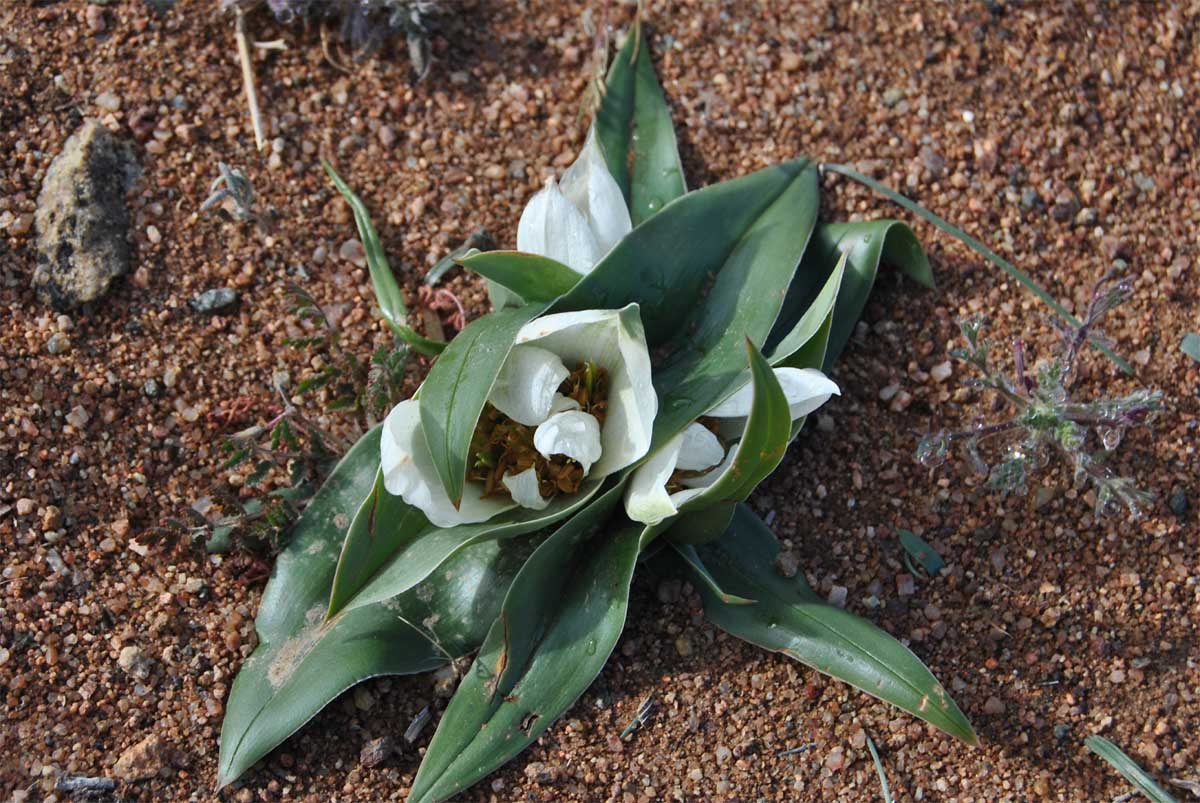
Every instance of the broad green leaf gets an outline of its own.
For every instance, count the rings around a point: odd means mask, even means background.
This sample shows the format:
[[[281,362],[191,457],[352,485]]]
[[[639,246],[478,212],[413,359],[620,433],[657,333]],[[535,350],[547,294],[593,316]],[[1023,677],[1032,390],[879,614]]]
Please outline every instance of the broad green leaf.
[[[1185,355],[1189,356],[1195,361],[1200,362],[1200,335],[1193,333],[1187,333],[1184,337],[1181,343],[1181,349]]]
[[[1156,803],[1176,803],[1175,799],[1135,762],[1131,758],[1112,742],[1102,737],[1094,735],[1085,739],[1085,746],[1108,763],[1150,800]]]
[[[648,45],[642,31],[639,19],[627,36],[608,73],[604,95],[596,114],[595,123],[599,142],[609,168],[626,198],[634,227],[660,211],[665,205],[687,192],[669,109],[653,68]]]
[[[755,604],[755,600],[749,599],[726,593],[718,584],[704,564],[692,543],[680,543],[672,540],[669,547],[674,550],[680,559],[686,563],[694,576],[706,585],[710,593],[723,603],[729,605],[750,605]],[[729,512],[734,512],[732,504]]]
[[[291,542],[277,561],[273,575],[265,590],[255,624],[260,644],[241,668],[231,690],[221,731],[218,786],[226,786],[300,727],[344,690],[371,676],[429,671],[478,647],[499,608],[509,584],[532,547],[531,538],[476,545],[444,566],[452,581],[421,587],[389,601],[324,619],[342,537],[362,499],[370,493],[379,468],[379,427],[364,435],[336,467],[297,522]]]
[[[718,586],[728,593],[758,601],[753,606],[733,606],[722,603],[702,580],[695,583],[705,600],[706,615],[719,627],[742,639],[793,658],[909,712],[971,745],[978,740],[968,720],[920,660],[899,642],[869,622],[846,611],[823,603],[799,575],[791,580],[781,576],[773,565],[780,546],[772,533],[747,506],[740,504],[728,532],[720,539],[696,549]]]
[[[394,543],[380,569],[354,590],[357,594],[344,603],[351,609],[384,601],[408,590],[425,580],[445,562],[461,551],[481,542],[515,537],[549,527],[581,509],[593,498],[602,482],[587,482],[580,492],[570,497],[556,497],[544,510],[516,509],[503,513],[485,522],[448,528],[428,528]]]
[[[650,347],[658,347],[677,337],[676,347],[688,345],[686,358],[692,365],[701,362],[707,349],[717,349],[711,365],[701,366],[714,379],[721,379],[732,361],[734,373],[743,370],[742,342],[747,336],[761,346],[777,316],[786,289],[803,253],[816,218],[819,195],[816,169],[802,158],[689,193],[672,202],[621,240],[571,291],[554,303],[552,311],[622,308],[638,302]],[[710,405],[720,400],[720,391],[701,394],[714,397]]]
[[[783,311],[768,341],[769,360],[772,366],[806,368],[821,368],[824,363],[832,317],[834,313],[837,297],[845,275],[846,254],[843,254],[818,294],[790,328],[780,326],[784,322]],[[812,358],[819,351],[819,356]]]
[[[383,473],[379,470],[369,494],[363,500],[346,533],[332,583],[327,616],[331,617],[338,613],[371,576],[395,553],[399,546],[430,526],[428,520],[420,510],[407,504],[402,498],[389,493],[384,486]]]
[[[649,543],[662,531],[668,532],[668,539],[672,544],[689,545],[706,543],[720,537],[727,530],[738,502],[719,502],[703,509],[691,511],[682,511],[674,516],[663,521],[655,528],[649,528],[643,535],[643,546]]]
[[[844,175],[868,187],[904,208],[916,214],[942,231],[951,235],[1001,269],[1053,310],[1065,321],[1073,327],[1079,327],[1081,322],[1071,314],[1047,292],[1037,284],[1031,276],[1003,258],[961,229],[883,184],[845,165],[825,163],[821,166],[823,171]],[[1132,374],[1132,368],[1125,360],[1114,353],[1097,337],[1093,335],[1091,342],[1126,374]]]
[[[789,443],[792,423],[788,401],[773,370],[752,342],[747,341],[753,391],[753,400],[741,439],[737,444],[732,462],[715,482],[681,505],[680,510],[686,512],[701,510],[717,502],[743,502],[763,480],[773,472],[782,459]]]
[[[459,264],[481,275],[515,294],[526,301],[552,301],[570,290],[582,276],[565,265],[550,258],[534,254],[515,251],[490,251],[470,253],[458,260]]]
[[[450,342],[430,371],[421,388],[420,409],[422,429],[440,479],[451,501],[457,505],[461,499],[466,474],[470,440],[489,394],[522,326],[544,310],[545,304],[530,304],[523,307],[493,312],[470,323]]]
[[[619,484],[553,533],[528,560],[507,594],[502,611],[442,717],[413,784],[408,803],[443,801],[468,787],[522,751],[579,698],[603,668],[623,628],[627,612],[629,588],[638,552],[639,527],[629,526],[613,531],[603,526],[612,508],[620,501],[621,488]]]
[[[822,290],[827,278],[844,257],[846,261],[844,276],[837,294],[830,337],[823,368],[829,369],[849,340],[866,304],[881,261],[896,267],[923,286],[932,287],[933,281],[928,259],[913,232],[903,223],[892,220],[876,220],[854,223],[831,223],[818,225],[788,294],[780,320],[787,323],[809,309]],[[783,336],[778,330],[772,336],[773,340]]]

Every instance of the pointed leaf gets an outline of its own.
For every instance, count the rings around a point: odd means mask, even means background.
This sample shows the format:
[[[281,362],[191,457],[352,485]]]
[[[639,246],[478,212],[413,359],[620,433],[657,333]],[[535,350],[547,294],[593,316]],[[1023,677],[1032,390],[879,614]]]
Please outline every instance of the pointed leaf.
[[[744,598],[725,592],[718,584],[702,561],[694,546],[690,543],[680,543],[672,540],[669,547],[674,550],[680,559],[686,563],[690,569],[692,574],[703,582],[714,596],[723,603],[729,605],[750,605],[755,604],[755,600]],[[729,511],[732,512],[732,504]]]
[[[530,558],[509,590],[501,613],[444,714],[416,777],[408,803],[428,803],[444,800],[470,786],[523,750],[577,700],[601,671],[623,628],[628,604],[629,587],[638,552],[639,527],[630,526],[611,533],[602,526],[622,493],[619,484],[557,530]]]
[[[1175,799],[1135,762],[1131,758],[1112,742],[1102,737],[1094,735],[1085,739],[1085,746],[1107,762],[1149,799],[1155,803],[1176,803]]]
[[[716,481],[681,506],[681,511],[698,511],[717,502],[744,501],[759,483],[773,472],[782,459],[790,440],[792,421],[786,396],[772,368],[762,356],[752,342],[747,341],[753,389],[753,400],[742,438],[735,447],[732,463]]]
[[[333,183],[351,208],[366,256],[369,272],[377,301],[386,321],[394,326],[405,326],[407,311],[402,292],[392,272],[386,256],[365,204],[340,176],[329,162],[322,158],[321,163]]]
[[[429,527],[429,522],[420,510],[405,503],[401,497],[389,494],[384,486],[383,473],[379,470],[369,493],[359,507],[346,533],[332,583],[327,616],[331,617],[338,613],[369,579],[397,550],[399,546]]]
[[[361,500],[370,493],[379,465],[379,426],[360,439],[334,470],[295,525],[292,539],[277,561],[273,575],[264,592],[255,626],[260,644],[242,666],[232,686],[221,731],[218,786],[226,786],[295,731],[344,690],[371,676],[428,671],[476,648],[485,636],[485,625],[495,617],[509,583],[531,548],[531,538],[477,545],[444,567],[454,580],[324,620],[341,539]]]
[[[515,537],[549,527],[585,507],[594,496],[601,482],[587,483],[576,495],[556,497],[544,510],[514,509],[485,522],[449,528],[429,528],[396,543],[379,570],[357,589],[355,596],[347,600],[346,605],[351,609],[384,601],[408,590],[425,580],[446,561],[463,550],[482,542]]]
[[[695,583],[705,599],[706,613],[715,624],[739,638],[786,655],[918,716],[949,734],[973,745],[978,740],[968,720],[920,660],[891,636],[864,619],[820,601],[800,576],[789,580],[778,574],[773,563],[780,547],[776,538],[748,507],[740,504],[728,532],[720,539],[696,549],[718,585],[724,592],[758,600],[754,606],[729,606],[717,599],[702,581]]]
[[[522,326],[542,312],[546,305],[534,303],[520,308],[496,311],[471,322],[452,340],[433,366],[421,388],[420,409],[422,427],[431,456],[447,495],[456,506],[461,499],[466,473],[470,440],[489,394]]]
[[[595,124],[599,142],[609,168],[628,203],[632,222],[636,226],[662,209],[665,205],[687,192],[669,109],[653,68],[649,48],[638,20],[627,36],[608,73],[604,95],[596,114]]]
[[[570,290],[580,279],[581,275],[562,263],[548,257],[516,251],[471,252],[457,261],[463,266],[508,290],[527,301],[552,301]]]
[[[763,350],[770,353],[769,361],[773,367],[822,368],[836,302],[845,274],[846,257],[844,253],[839,259],[835,268],[814,300],[789,329],[785,329],[783,310],[768,341],[768,348]]]
[[[845,273],[837,295],[829,344],[823,368],[828,370],[849,340],[866,304],[881,261],[895,266],[924,287],[933,287],[932,272],[927,258],[914,233],[903,223],[892,219],[848,223],[834,223],[818,225],[788,294],[780,320],[783,324],[792,321],[808,310],[842,257],[846,257]],[[778,331],[772,334],[773,339],[782,336]]]
[[[775,320],[786,289],[803,253],[816,218],[819,195],[816,169],[803,158],[686,194],[627,234],[572,290],[554,304],[552,311],[620,308],[638,302],[650,346],[661,346],[680,336],[687,326],[696,326],[693,360],[728,333],[730,343],[721,347],[721,361],[733,359],[739,372],[744,366],[741,341],[747,336],[761,345]]]

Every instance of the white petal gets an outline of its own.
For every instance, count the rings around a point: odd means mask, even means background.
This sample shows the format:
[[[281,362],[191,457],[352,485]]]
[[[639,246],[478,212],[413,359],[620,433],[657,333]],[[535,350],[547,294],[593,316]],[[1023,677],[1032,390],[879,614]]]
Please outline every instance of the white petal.
[[[594,467],[593,477],[602,477],[625,467],[644,456],[649,449],[654,416],[657,411],[657,399],[651,379],[650,360],[636,304],[620,310],[594,310],[553,314],[536,319],[523,327],[518,334],[517,343],[530,343],[557,353],[568,368],[573,369],[583,362],[593,361],[608,371],[608,406],[602,433],[602,456]]]
[[[507,474],[503,476],[501,482],[509,492],[513,500],[521,507],[537,510],[541,510],[549,505],[550,500],[543,498],[540,493],[536,470],[531,467],[515,475]]]
[[[620,188],[611,174],[599,145],[594,124],[590,130],[583,149],[575,161],[563,175],[561,186],[563,194],[584,214],[595,237],[601,255],[605,254],[633,228],[626,203]]]
[[[572,398],[566,397],[559,393],[556,393],[550,409],[551,416],[556,413],[581,409],[580,404]]]
[[[699,471],[707,469],[720,463],[725,455],[725,450],[720,441],[709,429],[699,423],[691,423],[681,434],[683,439],[676,468],[687,471]]]
[[[815,369],[774,368],[775,375],[785,393],[793,421],[817,409],[834,394],[840,394],[838,387],[821,372]],[[745,417],[749,415],[753,400],[753,386],[747,382],[732,395],[708,411],[707,416],[725,418]]]
[[[519,250],[555,259],[581,274],[588,273],[603,253],[585,215],[560,190],[551,178],[544,189],[535,194],[523,211],[518,226],[517,245]]]
[[[680,479],[680,484],[692,489],[701,490],[707,488],[718,480],[732,465],[736,456],[738,446],[733,446],[728,451],[720,465],[703,475],[697,477],[685,478]],[[682,500],[676,500],[676,504],[682,504]]]
[[[840,388],[820,371],[815,369],[777,368],[775,374],[787,397],[792,419],[796,420],[813,412],[820,407],[833,395],[840,395]]]
[[[445,492],[437,475],[420,426],[419,403],[415,398],[399,403],[387,416],[381,437],[381,461],[386,489],[389,493],[403,497],[407,503],[420,509],[435,527],[452,527],[460,524],[481,522],[514,506],[512,502],[498,497],[481,499],[482,487],[478,483],[466,482],[460,507],[455,509]]]
[[[624,501],[626,513],[630,519],[645,524],[652,525],[678,513],[677,509],[666,489],[666,485],[675,470],[684,437],[682,433],[673,438],[651,456],[633,472],[626,491]]]
[[[556,354],[543,348],[529,345],[518,345],[513,348],[503,366],[490,395],[489,400],[498,410],[519,423],[528,426],[535,426],[546,420],[550,413],[558,388],[570,373]]]
[[[580,411],[568,411],[555,414],[539,425],[534,434],[534,444],[539,453],[548,459],[555,455],[563,455],[579,463],[582,467],[585,477],[591,467],[601,456],[601,429],[596,417]]]

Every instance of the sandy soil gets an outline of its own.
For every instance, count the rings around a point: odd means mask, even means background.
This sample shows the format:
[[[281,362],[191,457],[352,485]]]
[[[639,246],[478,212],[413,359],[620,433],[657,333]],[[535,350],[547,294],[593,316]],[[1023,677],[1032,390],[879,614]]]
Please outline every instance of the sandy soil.
[[[643,573],[637,581],[628,630],[600,680],[541,741],[463,800],[613,800],[860,801],[881,799],[864,736],[879,743],[896,801],[1102,801],[1128,787],[1081,745],[1086,734],[1105,733],[1160,778],[1200,776],[1200,616],[1197,429],[1200,368],[1178,351],[1183,331],[1198,329],[1196,104],[1200,10],[1190,3],[973,3],[701,2],[649,2],[654,51],[694,187],[798,155],[858,164],[992,243],[1074,308],[1114,257],[1125,259],[1137,293],[1108,328],[1138,377],[1119,379],[1101,358],[1085,364],[1084,393],[1163,389],[1168,411],[1150,430],[1128,435],[1116,463],[1160,496],[1144,520],[1094,519],[1063,467],[1051,467],[1028,497],[1000,499],[952,469],[931,477],[910,459],[918,436],[933,424],[963,426],[986,407],[960,380],[933,381],[962,313],[985,312],[999,339],[1024,334],[1043,354],[1052,342],[1032,298],[969,252],[922,224],[941,287],[931,294],[886,275],[835,376],[846,391],[752,501],[791,545],[816,589],[848,588],[848,606],[910,643],[975,721],[983,745],[968,749],[861,693],[726,637],[704,622],[695,595]],[[394,264],[410,292],[430,265],[480,225],[511,245],[521,205],[548,172],[570,160],[583,138],[576,116],[590,43],[578,20],[586,3],[470,1],[434,44],[438,65],[416,86],[402,53],[386,53],[345,76],[324,61],[318,41],[254,16],[256,39],[288,38],[287,51],[258,54],[257,67],[272,148],[257,154],[245,114],[230,21],[213,14],[213,0],[183,0],[162,15],[135,1],[95,5],[12,1],[0,4],[0,256],[0,543],[5,551],[0,586],[0,796],[51,801],[57,774],[106,775],[122,752],[154,733],[163,741],[159,777],[118,788],[121,800],[211,799],[223,702],[240,661],[253,647],[252,620],[263,582],[253,559],[147,549],[147,530],[221,482],[220,433],[272,415],[271,373],[305,377],[315,366],[280,343],[294,327],[284,287],[302,274],[360,354],[383,342],[364,269],[337,257],[354,227],[315,163],[326,152],[371,206]],[[131,137],[131,113],[147,136],[136,146],[145,174],[131,197],[137,268],[92,311],[61,316],[34,300],[32,215],[46,166],[85,116]],[[420,757],[413,749],[371,769],[358,756],[370,738],[400,734],[424,704],[444,705],[429,677],[373,681],[366,710],[346,694],[227,793],[234,800],[403,800]],[[276,226],[267,234],[197,214],[219,159],[246,170]],[[922,532],[948,560],[949,572],[906,595],[895,527]],[[887,203],[841,180],[828,179],[826,217],[896,215]],[[203,289],[236,286],[243,300],[233,316],[202,317],[186,306]],[[616,737],[649,693],[658,701],[649,723],[625,744]],[[118,656],[131,645],[146,659],[123,669]],[[1166,505],[1174,491],[1191,501],[1181,516]],[[470,301],[479,289],[458,278],[450,286]],[[70,340],[66,351],[48,353],[55,332]],[[624,6],[606,10],[618,26],[632,13]]]

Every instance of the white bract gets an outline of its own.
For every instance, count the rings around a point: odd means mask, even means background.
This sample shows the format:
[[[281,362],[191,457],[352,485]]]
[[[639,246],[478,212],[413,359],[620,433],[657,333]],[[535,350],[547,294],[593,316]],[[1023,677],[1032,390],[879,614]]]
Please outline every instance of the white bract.
[[[553,178],[529,201],[520,218],[517,236],[517,250],[551,258],[584,275],[619,241],[632,230],[632,223],[622,192],[608,169],[592,126],[583,149],[558,183]]]
[[[704,417],[716,419],[720,437],[701,423],[694,422],[665,444],[633,472],[625,497],[626,514],[632,519],[645,524],[656,524],[678,513],[683,504],[700,495],[723,475],[734,462],[753,402],[753,386],[746,384],[708,411]],[[786,396],[793,421],[808,415],[840,391],[835,383],[817,369],[775,368],[774,372]],[[677,470],[706,473],[679,478],[684,489],[672,493],[667,490],[668,483]],[[728,449],[722,445],[722,438],[730,445]]]
[[[652,385],[649,355],[636,304],[623,309],[559,313],[536,319],[522,327],[488,397],[493,406],[517,423],[534,428],[534,447],[544,457],[564,455],[580,465],[586,479],[585,488],[595,488],[596,481],[637,461],[648,452],[658,402]],[[540,495],[537,475],[533,467],[500,479],[512,499],[497,495],[484,498],[482,484],[466,481],[460,506],[455,509],[441,483],[421,429],[418,399],[398,403],[385,420],[381,444],[382,467],[386,489],[422,511],[438,528],[480,522],[517,507],[540,511],[550,503]],[[591,362],[607,371],[607,406],[603,425],[574,401],[558,393],[559,386],[577,366]]]

